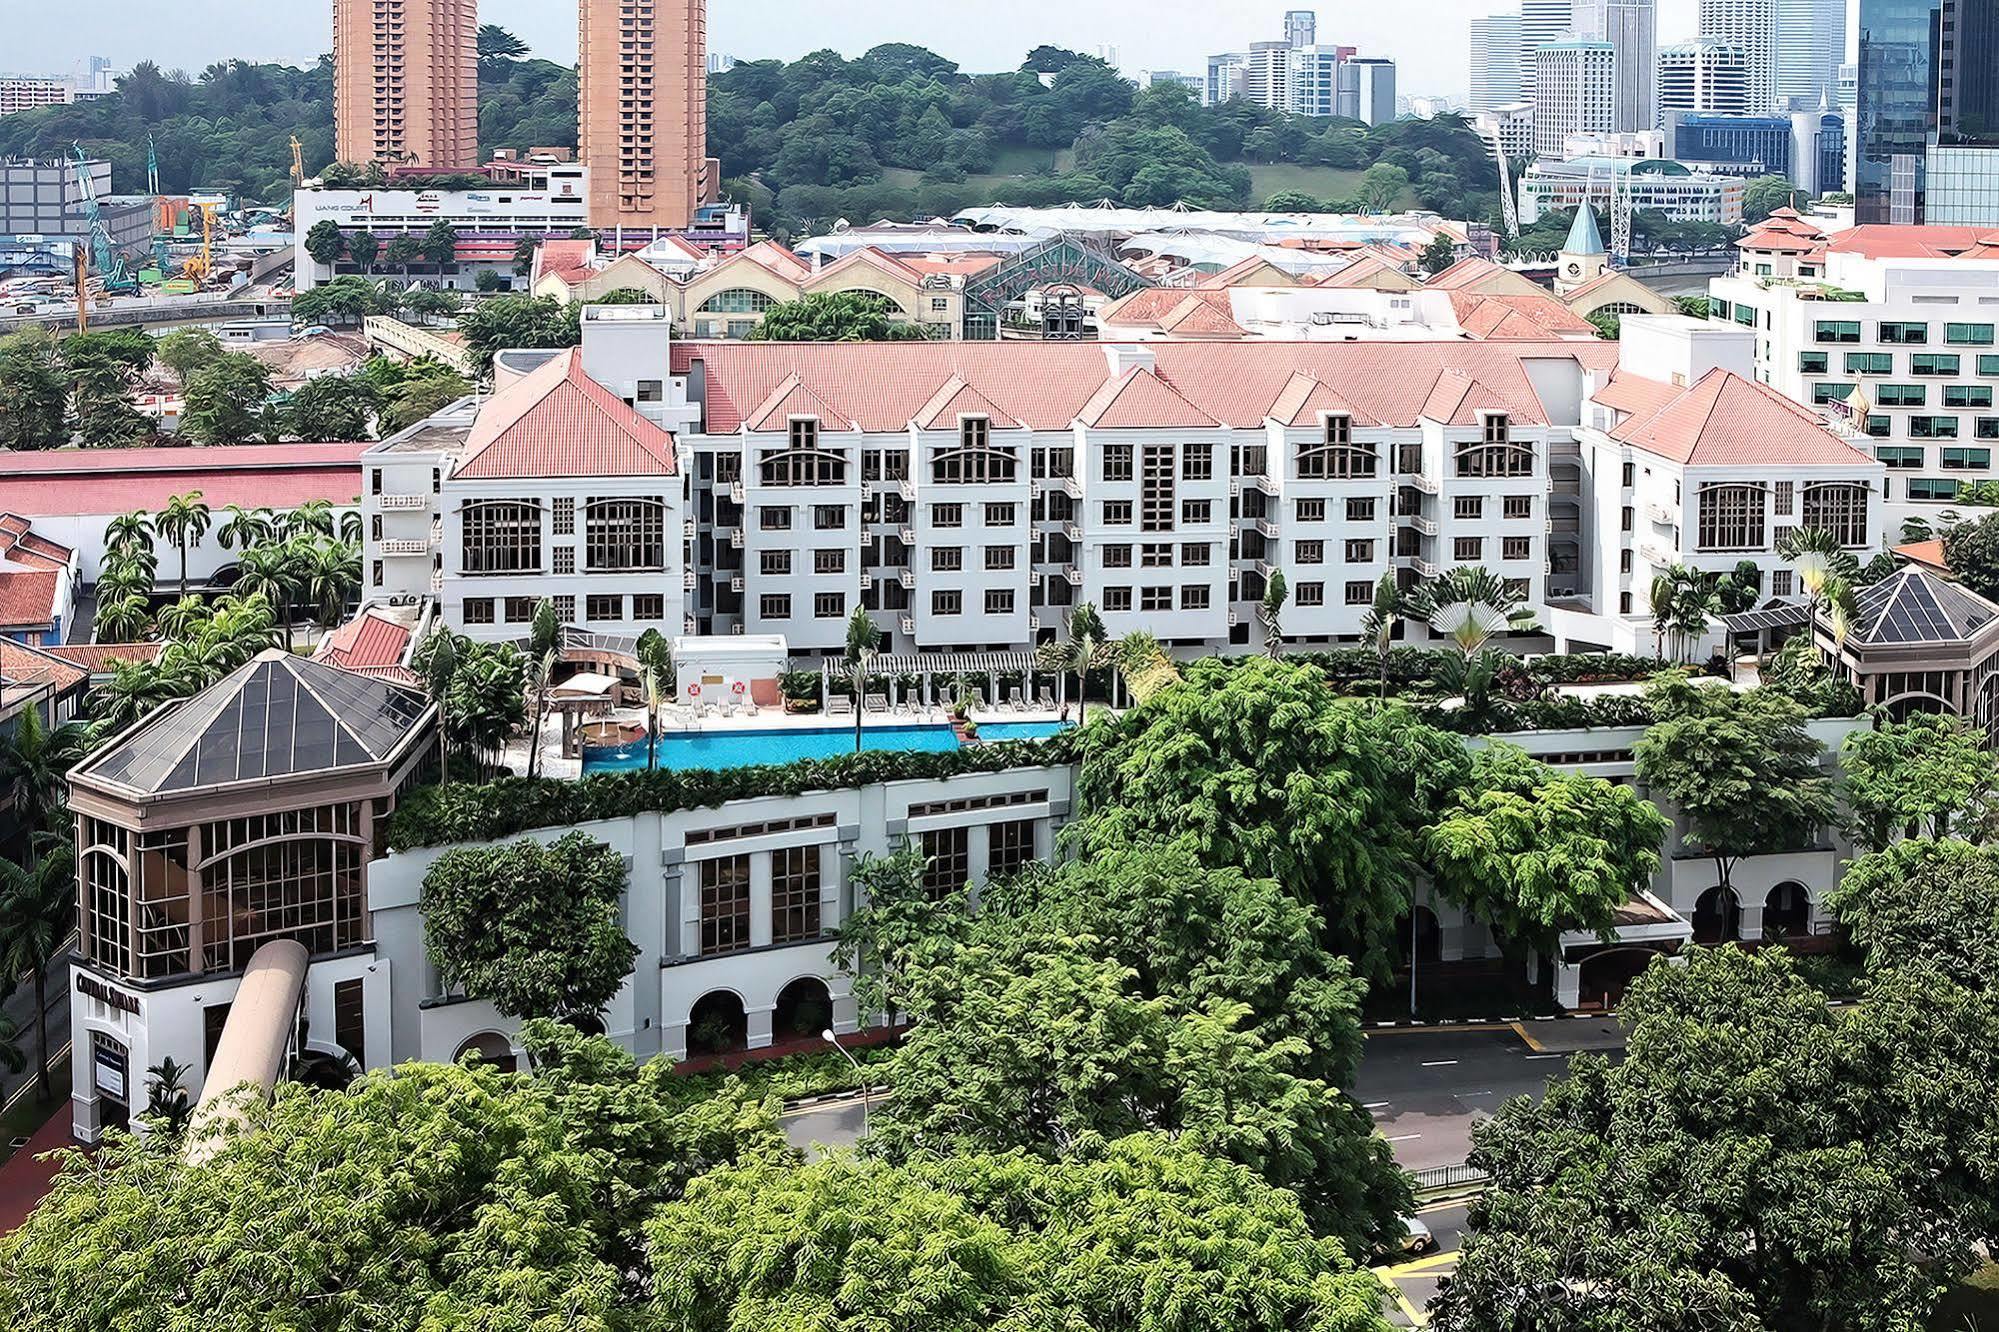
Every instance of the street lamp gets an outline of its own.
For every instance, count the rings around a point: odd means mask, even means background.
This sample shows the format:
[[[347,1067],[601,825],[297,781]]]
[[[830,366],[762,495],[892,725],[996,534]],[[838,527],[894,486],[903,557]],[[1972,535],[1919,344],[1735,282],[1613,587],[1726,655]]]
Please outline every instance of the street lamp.
[[[829,1027],[821,1032],[822,1039],[845,1058],[860,1077],[864,1116],[864,1135],[871,1134],[871,1090],[864,1070],[856,1058],[839,1043],[835,1031]]]

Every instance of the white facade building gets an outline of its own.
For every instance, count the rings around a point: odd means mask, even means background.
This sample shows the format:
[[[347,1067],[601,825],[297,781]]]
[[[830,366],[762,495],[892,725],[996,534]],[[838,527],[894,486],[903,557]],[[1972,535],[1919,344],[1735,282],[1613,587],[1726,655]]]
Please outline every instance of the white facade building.
[[[1521,63],[1521,18],[1516,12],[1473,19],[1470,26],[1470,61],[1467,109],[1472,116],[1486,115],[1522,100]]]
[[[1628,178],[1634,209],[1663,212],[1674,221],[1699,221],[1731,226],[1741,221],[1745,183],[1741,178],[1694,171],[1678,161],[1652,158],[1581,158],[1564,161],[1539,160],[1523,174],[1520,184],[1520,212],[1522,224],[1529,225],[1545,211],[1572,209],[1594,194],[1600,198],[1607,187],[1603,177],[1611,171]]]
[[[1743,240],[1736,271],[1711,281],[1711,320],[1754,331],[1757,376],[1785,396],[1818,412],[1856,444],[1870,449],[1887,467],[1886,494],[1897,515],[1928,514],[1954,499],[1959,486],[1999,478],[1992,467],[1999,443],[1999,246],[1983,242],[1985,228],[1865,225],[1831,236],[1785,209]]]
[[[1531,103],[1517,102],[1500,106],[1476,118],[1473,123],[1475,131],[1489,143],[1497,143],[1511,162],[1532,156],[1534,149],[1535,108]]]
[[[1248,60],[1248,53],[1235,52],[1213,55],[1208,58],[1203,100],[1205,105],[1219,105],[1241,94],[1243,90],[1243,76]]]
[[[1776,0],[1775,15],[1776,27],[1774,97],[1794,111],[1835,104],[1840,66],[1845,56],[1848,0]]]
[[[1520,0],[1520,56],[1521,100],[1533,103],[1538,101],[1538,52],[1541,47],[1566,39],[1575,33],[1576,19],[1574,0]]]
[[[1240,76],[1239,95],[1245,100],[1257,106],[1275,110],[1287,110],[1290,105],[1290,78],[1292,47],[1287,41],[1251,43]]]
[[[1780,0],[1700,0],[1698,12],[1698,37],[1740,47],[1744,53],[1744,85],[1748,113],[1759,115],[1775,106],[1777,77],[1777,11]]]
[[[1741,44],[1716,38],[1703,38],[1667,46],[1659,52],[1659,86],[1658,111],[1661,126],[1668,112],[1682,112],[1742,115],[1750,113],[1749,72],[1749,53]]]
[[[1560,157],[1565,139],[1576,133],[1616,131],[1617,127],[1617,57],[1615,49],[1607,42],[1569,41],[1542,45],[1536,53],[1535,106],[1535,152],[1544,157]]]

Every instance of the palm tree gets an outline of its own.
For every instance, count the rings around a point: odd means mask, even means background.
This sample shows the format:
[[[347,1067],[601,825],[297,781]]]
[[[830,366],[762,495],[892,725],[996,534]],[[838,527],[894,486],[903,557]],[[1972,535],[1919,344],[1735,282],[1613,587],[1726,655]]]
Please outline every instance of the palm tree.
[[[1677,590],[1673,580],[1667,573],[1654,574],[1651,584],[1649,600],[1655,635],[1655,657],[1664,660],[1664,639],[1674,620],[1674,606]]]
[[[338,532],[339,540],[346,544],[359,548],[363,541],[364,528],[361,514],[358,509],[347,509],[342,512],[339,519]]]
[[[155,622],[163,637],[178,640],[193,636],[208,622],[212,613],[206,601],[197,595],[185,595],[156,613]]]
[[[544,597],[538,602],[531,625],[526,680],[533,694],[531,717],[532,733],[528,764],[528,777],[536,776],[539,769],[541,735],[547,712],[547,695],[552,683],[553,673],[560,661],[561,624],[551,598]]]
[[[1525,605],[1517,589],[1507,580],[1481,566],[1457,566],[1413,590],[1408,599],[1408,615],[1425,620],[1433,630],[1450,639],[1466,661],[1483,651],[1493,637],[1502,633],[1532,633],[1536,626],[1532,609]]]
[[[292,648],[292,605],[300,590],[299,549],[288,543],[283,545],[267,545],[245,551],[239,561],[241,572],[235,588],[239,595],[260,598],[269,604],[282,629],[284,645],[288,651]]]
[[[153,580],[149,572],[138,561],[107,560],[96,584],[96,595],[99,603],[131,597],[135,597],[143,600],[149,598],[154,590]]]
[[[1850,574],[1858,562],[1840,546],[1830,530],[1817,527],[1799,527],[1779,540],[1777,553],[1792,563],[1808,596],[1808,641],[1815,644],[1818,615],[1829,583],[1836,577],[1850,581]]]
[[[1672,628],[1676,658],[1683,659],[1687,656],[1689,643],[1696,643],[1706,636],[1711,626],[1712,617],[1721,611],[1720,595],[1713,582],[1697,571],[1677,566],[1669,577],[1675,588],[1672,603]]]
[[[212,518],[210,508],[202,501],[202,491],[193,491],[183,495],[171,496],[165,508],[154,517],[154,529],[178,549],[180,567],[179,590],[184,597],[187,593],[187,558],[190,545],[198,542],[210,529]]]
[[[24,866],[0,860],[0,945],[0,968],[9,979],[28,972],[34,993],[37,1082],[40,1098],[46,1102],[51,1095],[46,1027],[46,988],[50,964],[63,951],[74,921],[76,894],[73,847],[66,838],[45,838],[39,858]]]
[[[1281,658],[1284,645],[1281,614],[1288,597],[1288,585],[1282,571],[1274,571],[1270,576],[1258,613],[1265,632],[1265,654],[1273,660]]]
[[[114,663],[111,678],[99,684],[90,694],[90,705],[96,731],[100,736],[116,732],[134,724],[163,704],[182,695],[173,681],[161,670],[149,664],[120,661]]]
[[[1363,633],[1372,641],[1379,660],[1379,696],[1385,699],[1388,695],[1389,663],[1395,625],[1402,619],[1404,613],[1403,600],[1393,573],[1384,573],[1376,584],[1372,603],[1363,621]]]
[[[148,1069],[148,1098],[146,1116],[155,1121],[159,1129],[171,1137],[178,1138],[184,1131],[191,1115],[188,1092],[184,1081],[188,1068],[169,1056]]]
[[[865,606],[856,606],[847,626],[845,658],[853,683],[855,724],[855,753],[863,752],[864,693],[871,667],[879,654],[879,631]]]
[[[1142,706],[1167,688],[1181,681],[1180,674],[1154,635],[1145,631],[1134,631],[1117,644],[1118,665],[1128,691],[1136,703]]]
[[[298,545],[298,567],[302,600],[314,609],[315,619],[322,629],[331,629],[345,618],[349,601],[361,588],[361,569],[358,547],[328,540]]]
[[[660,732],[659,719],[669,693],[666,681],[656,662],[647,662],[641,668],[641,684],[644,695],[647,718],[647,771],[655,771],[657,767],[657,744]]]
[[[115,516],[106,526],[104,540],[107,550],[130,548],[151,551],[153,547],[153,530],[147,514],[141,509]]]
[[[448,785],[448,736],[447,711],[450,693],[457,674],[460,655],[455,635],[440,624],[419,644],[412,661],[438,709],[437,719],[441,785]]]
[[[270,511],[265,509],[247,510],[242,505],[230,504],[224,509],[227,516],[217,530],[218,541],[225,550],[239,549],[246,551],[271,539],[274,531],[274,524]]]
[[[151,623],[150,608],[145,598],[137,596],[122,596],[97,607],[94,622],[95,639],[100,643],[125,643],[138,641],[144,637]]]
[[[1115,650],[1094,605],[1086,602],[1079,605],[1068,615],[1066,627],[1066,641],[1044,644],[1037,652],[1040,668],[1056,674],[1075,674],[1078,682],[1077,701],[1079,727],[1086,721],[1086,695],[1089,672],[1111,665],[1115,658]]]
[[[283,515],[280,524],[282,534],[288,539],[304,535],[314,535],[331,538],[335,532],[335,521],[331,501],[320,499],[307,501]]]
[[[81,723],[65,722],[50,729],[44,722],[40,710],[31,706],[22,713],[10,734],[0,739],[0,793],[10,794],[21,825],[31,831],[57,831],[56,822],[63,807],[67,772],[87,753],[88,729]]]

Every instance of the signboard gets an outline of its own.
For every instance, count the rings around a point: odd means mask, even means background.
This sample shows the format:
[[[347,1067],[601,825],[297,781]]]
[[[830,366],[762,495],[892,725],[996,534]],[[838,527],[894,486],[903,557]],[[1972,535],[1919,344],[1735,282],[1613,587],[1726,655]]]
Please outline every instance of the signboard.
[[[126,1100],[126,1057],[121,1051],[100,1044],[94,1050],[95,1078],[96,1086],[101,1094],[120,1100]]]

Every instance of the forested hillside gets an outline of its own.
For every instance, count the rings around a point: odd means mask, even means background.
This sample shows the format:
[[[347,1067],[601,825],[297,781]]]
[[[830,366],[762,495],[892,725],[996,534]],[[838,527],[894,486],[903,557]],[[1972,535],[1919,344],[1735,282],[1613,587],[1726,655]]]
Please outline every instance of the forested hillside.
[[[1483,146],[1459,120],[1405,121],[1370,129],[1359,122],[1298,117],[1237,103],[1204,109],[1180,87],[1135,88],[1101,61],[1050,47],[1036,48],[1015,72],[973,75],[921,46],[888,43],[851,60],[825,50],[796,61],[746,62],[710,81],[710,152],[721,159],[730,195],[755,206],[761,224],[785,236],[845,219],[928,217],[983,203],[1044,204],[1112,198],[1130,204],[1357,208],[1420,204],[1452,215],[1484,217],[1494,205]],[[164,190],[206,189],[276,201],[286,192],[292,134],[302,141],[308,171],[325,168],[333,157],[330,60],[308,69],[227,61],[192,76],[144,62],[121,81],[118,96],[0,118],[0,155],[66,153],[73,141],[110,158],[120,193],[144,188],[148,134],[156,141]],[[531,56],[512,35],[490,26],[481,34],[481,132],[487,150],[574,143],[576,71]]]

